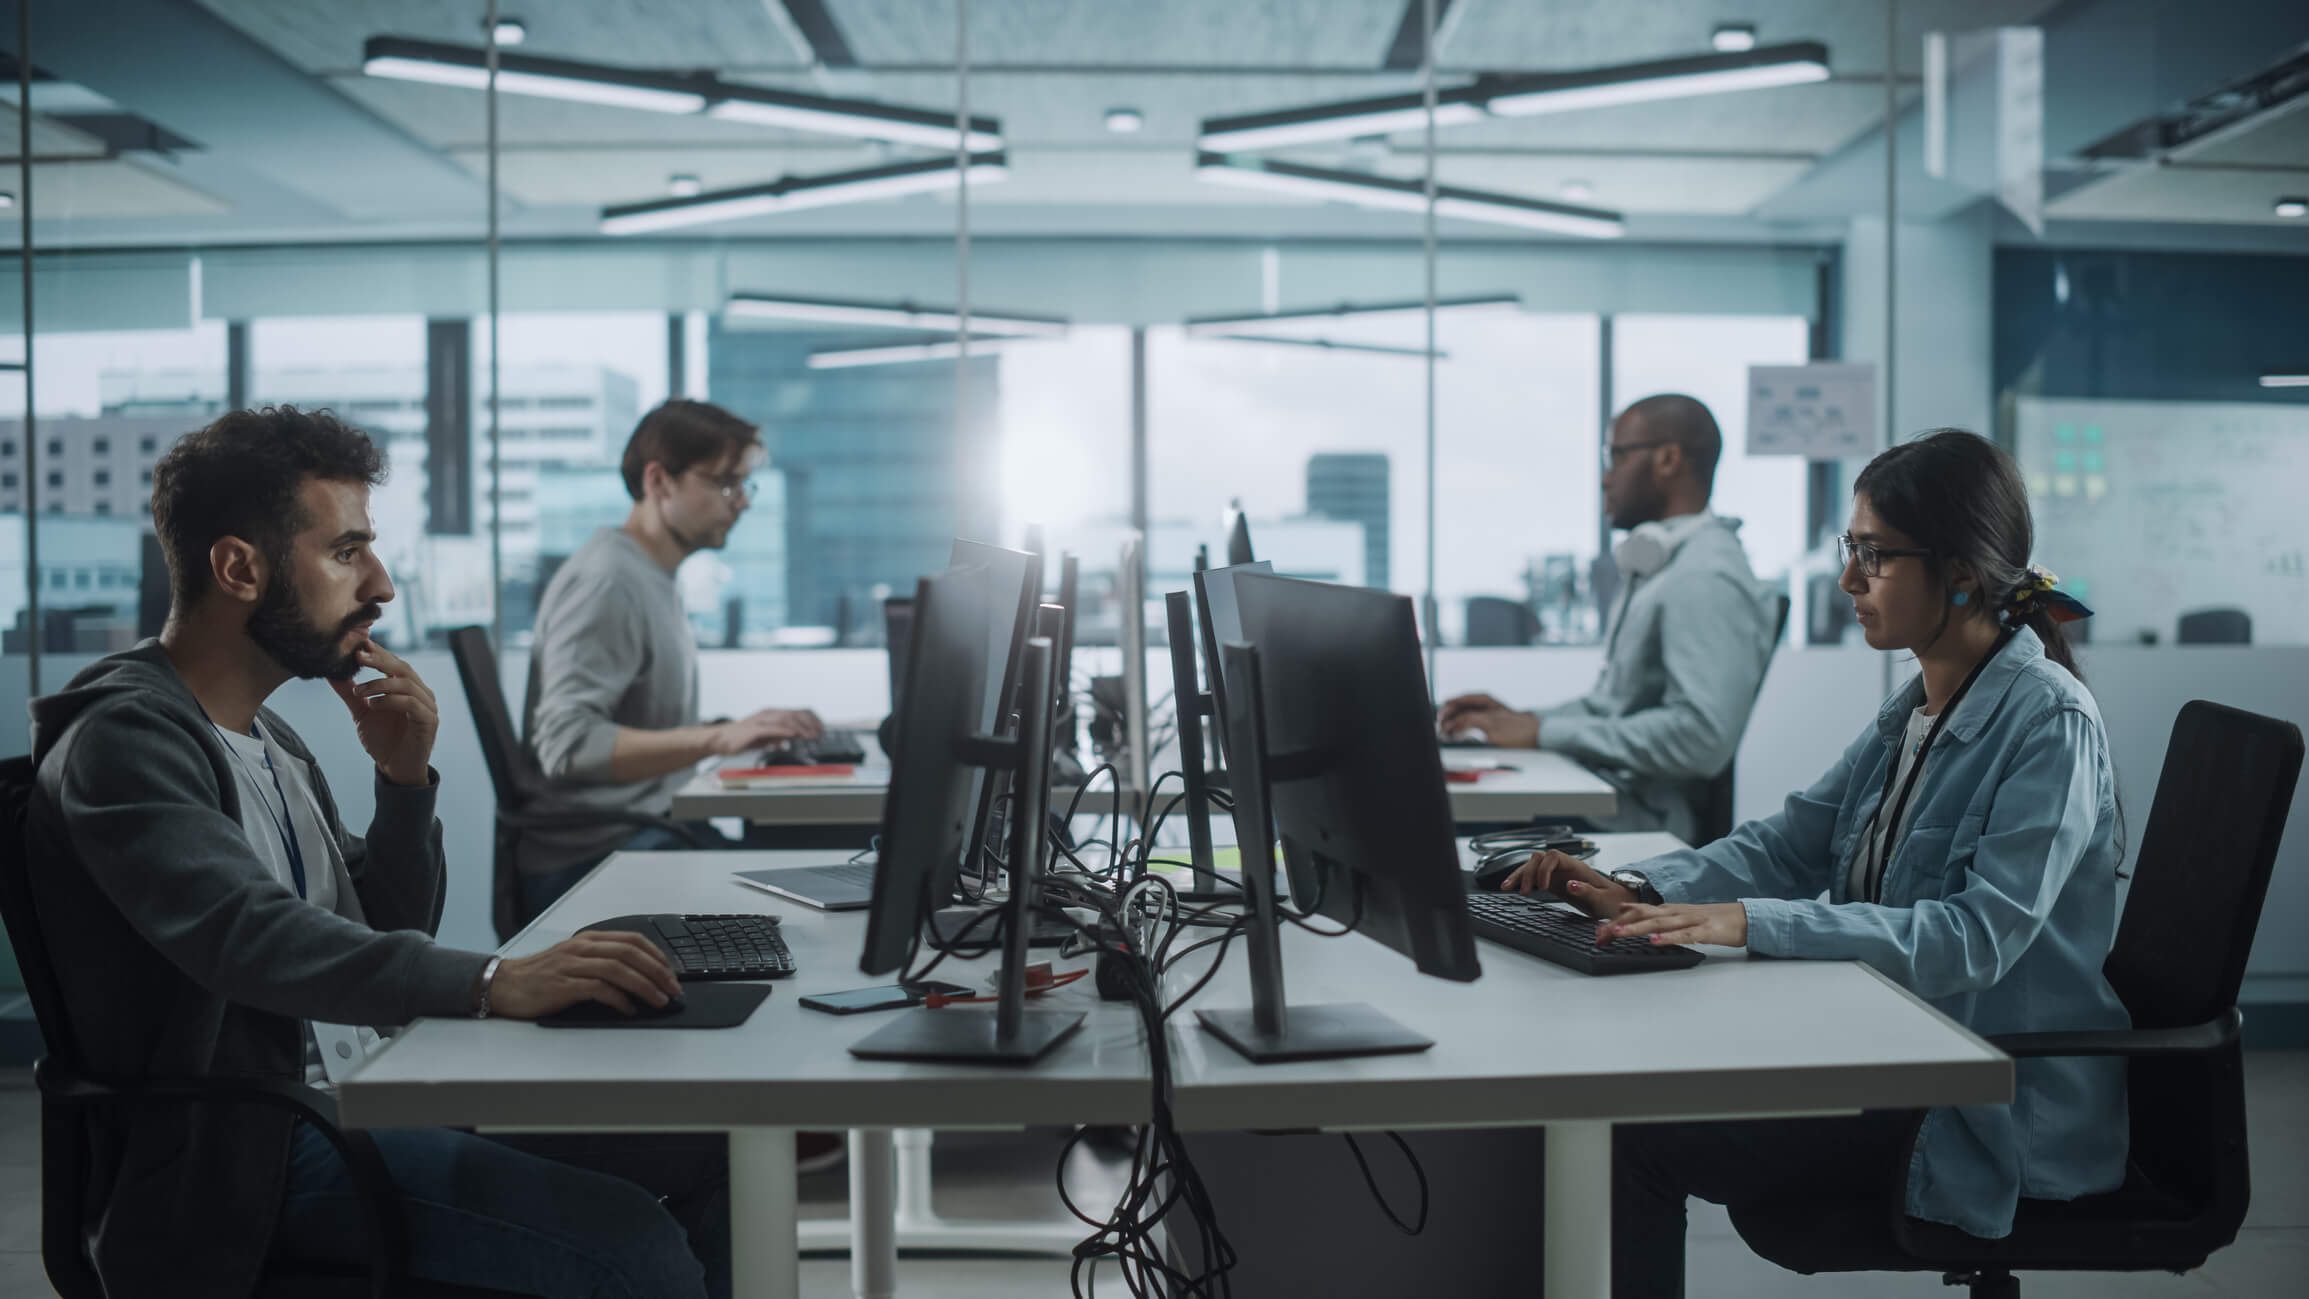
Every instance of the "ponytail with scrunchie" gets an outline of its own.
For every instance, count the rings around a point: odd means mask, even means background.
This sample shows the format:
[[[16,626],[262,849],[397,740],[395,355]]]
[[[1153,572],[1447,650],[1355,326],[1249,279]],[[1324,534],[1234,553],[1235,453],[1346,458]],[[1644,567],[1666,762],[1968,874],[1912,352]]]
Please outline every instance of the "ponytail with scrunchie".
[[[2027,568],[2021,581],[2007,598],[2002,610],[2003,620],[2009,625],[2018,625],[2041,613],[2055,623],[2075,622],[2093,616],[2093,611],[2076,598],[2058,589],[2058,576],[2040,566],[2031,563]]]

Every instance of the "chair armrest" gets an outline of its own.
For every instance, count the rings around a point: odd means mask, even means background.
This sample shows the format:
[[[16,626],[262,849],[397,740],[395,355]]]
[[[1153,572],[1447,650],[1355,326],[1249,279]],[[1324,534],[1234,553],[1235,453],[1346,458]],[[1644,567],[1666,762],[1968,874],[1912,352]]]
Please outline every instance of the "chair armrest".
[[[35,1083],[44,1098],[68,1105],[117,1106],[188,1102],[248,1104],[284,1110],[307,1123],[331,1145],[345,1163],[370,1230],[368,1270],[372,1299],[391,1299],[404,1285],[407,1253],[405,1224],[393,1183],[374,1142],[365,1131],[346,1132],[336,1125],[331,1099],[324,1093],[299,1083],[263,1078],[163,1078],[136,1080],[103,1080],[79,1075],[44,1057],[34,1065]]]
[[[2218,1018],[2197,1025],[2175,1028],[2057,1032],[2002,1035],[1987,1039],[1993,1046],[2016,1058],[2108,1056],[2139,1057],[2167,1057],[2205,1054],[2236,1042],[2241,1029],[2242,1014],[2232,1006]]]
[[[638,812],[604,809],[599,811],[538,813],[500,808],[495,816],[499,823],[518,830],[551,830],[606,825],[624,825],[636,828],[655,828],[674,834],[695,849],[711,846],[697,831],[682,823],[666,817]]]

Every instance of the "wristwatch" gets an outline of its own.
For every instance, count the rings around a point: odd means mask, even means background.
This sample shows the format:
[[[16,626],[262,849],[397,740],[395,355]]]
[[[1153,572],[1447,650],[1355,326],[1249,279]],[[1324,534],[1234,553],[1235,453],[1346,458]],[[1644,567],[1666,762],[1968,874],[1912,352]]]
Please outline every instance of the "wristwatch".
[[[478,1019],[488,1019],[491,1011],[491,995],[494,978],[501,964],[501,957],[492,955],[488,960],[481,973],[478,982],[478,993],[472,1017]]]
[[[1622,868],[1607,872],[1608,878],[1626,888],[1645,904],[1660,905],[1664,903],[1664,898],[1643,872],[1632,869]]]

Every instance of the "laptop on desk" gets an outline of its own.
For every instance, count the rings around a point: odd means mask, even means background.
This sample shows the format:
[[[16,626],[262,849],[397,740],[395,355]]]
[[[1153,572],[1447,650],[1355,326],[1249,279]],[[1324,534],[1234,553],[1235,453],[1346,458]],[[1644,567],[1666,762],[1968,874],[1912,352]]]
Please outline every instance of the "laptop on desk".
[[[870,905],[876,864],[870,860],[810,866],[737,871],[732,874],[743,885],[827,911],[864,910]]]

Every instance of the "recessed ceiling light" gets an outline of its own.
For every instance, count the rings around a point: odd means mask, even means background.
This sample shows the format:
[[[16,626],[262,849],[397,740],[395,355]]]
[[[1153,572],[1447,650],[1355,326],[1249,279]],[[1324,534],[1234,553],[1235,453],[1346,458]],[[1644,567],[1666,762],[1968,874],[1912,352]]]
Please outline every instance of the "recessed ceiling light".
[[[1711,42],[1713,48],[1721,52],[1742,52],[1754,49],[1758,41],[1754,24],[1742,23],[1725,23],[1717,26],[1712,33]]]
[[[2288,196],[2279,198],[2274,205],[2275,215],[2285,218],[2301,218],[2309,215],[2309,197]]]
[[[523,43],[526,37],[526,25],[518,18],[502,18],[497,21],[495,28],[495,43],[500,46],[514,46]]]
[[[1570,179],[1562,183],[1561,192],[1565,198],[1577,201],[1584,201],[1592,198],[1594,194],[1594,186],[1588,181],[1581,179]]]
[[[689,197],[702,192],[702,182],[696,174],[678,173],[668,177],[668,193],[677,197]]]
[[[1132,134],[1141,131],[1144,125],[1144,113],[1134,108],[1118,107],[1107,110],[1104,116],[1105,125],[1110,132],[1118,134]]]

